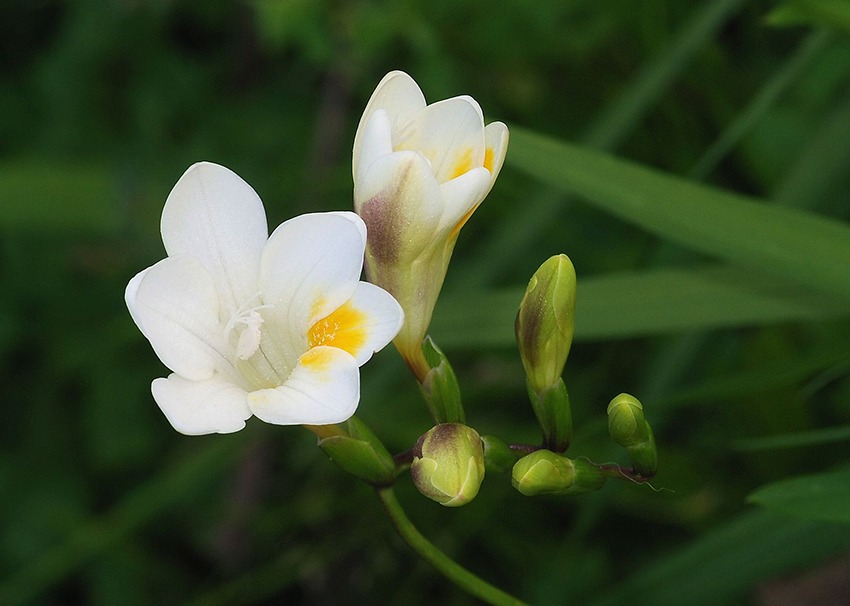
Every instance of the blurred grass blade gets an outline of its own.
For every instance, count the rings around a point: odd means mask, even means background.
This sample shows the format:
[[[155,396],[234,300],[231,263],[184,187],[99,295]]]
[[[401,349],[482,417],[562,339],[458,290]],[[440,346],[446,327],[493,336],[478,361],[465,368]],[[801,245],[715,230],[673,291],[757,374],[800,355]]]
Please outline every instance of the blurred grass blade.
[[[655,102],[689,64],[695,55],[713,39],[719,30],[746,0],[716,0],[700,6],[674,37],[654,59],[642,67],[634,78],[611,103],[596,113],[581,138],[582,142],[593,148],[609,151],[615,149],[640,124],[646,113],[654,107]],[[498,270],[505,265],[504,261],[521,254],[566,203],[563,193],[556,193],[547,189],[535,195],[533,202],[535,213],[528,213],[523,206],[516,206],[512,213],[496,226],[488,244],[465,268],[466,280],[469,285],[478,287],[491,283]],[[517,191],[514,196],[527,195]]]
[[[741,440],[735,443],[736,449],[744,451],[758,451],[789,448],[817,446],[837,442],[850,441],[850,424],[837,427],[833,427],[801,432]],[[850,509],[850,503],[847,508]]]
[[[59,165],[37,162],[18,162],[0,166],[0,229],[34,231],[44,233],[55,232],[102,233],[114,230],[118,222],[118,209],[110,173],[103,167],[84,165]]]
[[[787,208],[771,207],[744,196],[708,187],[633,163],[517,128],[512,126],[512,148],[506,160],[513,166],[549,184],[580,195],[588,202],[665,239],[742,266],[760,270],[809,287],[817,291],[835,293],[850,301],[850,273],[847,268],[850,257],[850,226],[809,213]]]
[[[790,0],[777,7],[769,13],[766,20],[772,25],[783,26],[807,24],[838,28],[850,33],[850,4],[845,0]]]
[[[807,520],[850,523],[850,468],[845,468],[840,470],[791,478],[770,484],[759,489],[748,497],[749,501],[785,514]]]
[[[728,267],[708,267],[696,269],[663,269],[578,279],[575,339],[583,340],[618,339],[653,334],[804,320],[808,321],[849,315],[850,308],[826,296],[802,294],[764,275]],[[515,343],[513,323],[524,288],[498,291],[447,293],[438,305],[431,332],[444,347],[512,347]]]
[[[192,496],[195,492],[222,475],[234,460],[235,449],[246,440],[243,434],[231,436],[218,436],[205,447],[198,449],[129,494],[109,512],[75,528],[65,541],[44,553],[30,565],[15,574],[9,575],[0,583],[0,604],[8,605],[29,603],[52,585],[60,581],[91,559],[131,536],[138,528],[175,503]]]
[[[756,511],[739,517],[710,531],[677,551],[633,571],[632,575],[596,599],[588,602],[589,606],[619,606],[625,604],[651,604],[655,606],[714,606],[718,604],[746,603],[756,583],[795,568],[802,568],[831,554],[845,550],[850,539],[850,526],[840,526],[790,519],[774,512]]]
[[[845,95],[832,110],[825,114],[817,127],[810,132],[808,138],[775,186],[771,197],[776,203],[806,209],[813,209],[824,206],[836,192],[844,192],[850,156],[850,96]],[[846,196],[839,193],[836,210],[841,213],[847,213]]]
[[[713,38],[731,16],[746,0],[715,0],[714,2],[702,3],[687,22],[679,29],[674,39],[661,52],[658,59],[646,64],[634,80],[612,104],[599,112],[581,140],[593,147],[603,149],[612,149],[618,145],[640,121],[642,117],[676,76],[684,69],[696,53],[700,50]]]
[[[818,31],[811,34],[797,49],[767,83],[762,86],[758,93],[732,123],[704,153],[689,172],[688,176],[698,180],[703,180],[755,125],[786,91],[792,84],[796,83],[809,67],[814,59],[832,37],[829,31]]]
[[[726,374],[712,374],[704,383],[678,387],[669,395],[659,400],[654,406],[660,408],[672,407],[710,402],[727,401],[745,398],[754,394],[772,390],[790,389],[803,392],[809,392],[812,378],[821,373],[832,374],[834,369],[845,369],[850,359],[850,353],[842,343],[837,343],[801,351],[795,351],[793,355],[770,361],[762,360],[753,368],[743,369],[737,368]],[[768,441],[773,438],[758,438],[752,442],[764,440]],[[808,393],[800,393],[801,397],[808,397]]]

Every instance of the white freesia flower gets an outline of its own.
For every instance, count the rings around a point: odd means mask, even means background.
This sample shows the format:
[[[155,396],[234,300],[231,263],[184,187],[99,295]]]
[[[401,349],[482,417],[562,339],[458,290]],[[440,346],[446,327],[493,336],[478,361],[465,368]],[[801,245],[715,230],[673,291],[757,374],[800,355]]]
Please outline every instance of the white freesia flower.
[[[152,381],[153,397],[175,429],[184,434],[227,433],[241,430],[252,414],[269,423],[322,425],[346,421],[354,412],[359,400],[359,367],[396,335],[404,319],[398,303],[384,290],[359,280],[366,238],[364,223],[353,213],[322,213],[299,216],[282,224],[269,237],[262,201],[248,184],[227,168],[206,162],[190,166],[172,190],[164,206],[160,230],[168,257],[132,278],[124,296],[132,317],[172,375]]]
[[[421,374],[421,342],[426,333],[459,231],[490,190],[502,166],[507,149],[508,131],[504,123],[494,122],[485,127],[481,108],[470,96],[460,96],[428,105],[416,82],[404,72],[394,71],[386,75],[373,94],[360,121],[354,142],[353,167],[355,209],[368,226],[369,234],[366,255],[367,278],[394,294],[405,310],[406,324],[394,342],[417,374]]]

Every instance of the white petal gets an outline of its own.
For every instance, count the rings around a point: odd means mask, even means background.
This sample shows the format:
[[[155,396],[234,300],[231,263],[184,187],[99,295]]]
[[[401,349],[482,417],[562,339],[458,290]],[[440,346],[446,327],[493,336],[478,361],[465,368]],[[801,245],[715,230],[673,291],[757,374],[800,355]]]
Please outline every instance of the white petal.
[[[171,424],[178,432],[188,435],[198,435],[214,433],[232,433],[244,428],[245,422],[252,414],[246,403],[247,392],[228,381],[220,375],[204,381],[191,381],[173,373],[167,379],[161,378],[154,380],[152,384],[152,395]]]
[[[501,122],[494,122],[485,126],[485,143],[486,153],[489,157],[488,162],[485,162],[485,166],[491,173],[491,181],[495,181],[502,167],[506,155],[509,138],[509,132],[507,126]]]
[[[125,302],[132,318],[142,333],[147,339],[147,334],[142,324],[142,320],[138,315],[136,311],[137,306],[136,299],[139,286],[142,280],[150,268],[148,268],[136,274],[129,282],[125,290]]]
[[[364,248],[367,240],[367,229],[365,224],[361,218],[356,213],[349,211],[330,211],[325,214],[342,217],[354,224],[357,228],[361,236]]]
[[[342,308],[329,315],[329,320],[341,320],[334,323],[334,338],[325,344],[343,349],[355,357],[358,365],[362,365],[371,358],[372,354],[382,349],[397,335],[403,324],[404,316],[401,306],[391,295],[381,288],[366,282],[360,282],[352,298],[344,304]],[[317,323],[321,325],[322,319]]]
[[[444,212],[441,222],[441,230],[451,230],[457,227],[459,222],[461,227],[484,198],[492,185],[491,175],[485,168],[479,167],[445,183],[440,186],[445,205]]]
[[[353,153],[352,171],[355,184],[363,179],[364,173],[375,160],[392,152],[392,123],[385,109],[377,109],[362,128]]]
[[[428,106],[418,113],[393,142],[394,150],[418,150],[428,159],[438,182],[443,183],[457,177],[473,168],[483,166],[485,155],[485,141],[483,120],[480,108],[471,97],[461,96],[439,102]]]
[[[416,256],[431,242],[440,222],[443,211],[443,202],[439,187],[425,158],[416,151],[393,152],[374,161],[366,172],[363,180],[356,185],[354,195],[356,210],[367,226],[370,251],[383,263],[397,263]]]
[[[212,276],[228,310],[232,313],[256,294],[259,262],[268,234],[264,209],[261,200],[249,185],[229,169],[212,163],[198,163],[189,168],[179,180],[169,195],[162,214],[161,231],[166,250],[170,256],[187,253],[198,259]]]
[[[210,378],[218,364],[228,364],[224,356],[225,348],[220,320],[220,300],[214,281],[198,260],[186,255],[165,259],[137,275],[126,288],[125,297],[130,313],[162,362],[173,371],[191,380],[201,380]]]
[[[340,349],[332,347],[315,347],[304,354],[287,381],[280,387],[248,393],[248,404],[254,415],[265,422],[281,425],[308,424],[319,425],[344,422],[353,415],[359,402],[359,373],[357,363],[352,356]]]
[[[285,327],[290,333],[303,336],[307,328],[351,297],[357,285],[362,268],[364,247],[364,229],[359,219],[334,213],[315,213],[298,216],[281,224],[270,237],[262,258],[259,284],[264,303],[271,306],[262,314],[276,324]]]
[[[388,114],[393,132],[397,131],[405,124],[409,122],[416,113],[426,106],[425,98],[415,81],[406,73],[399,71],[392,71],[383,78],[376,88],[367,104],[357,129],[354,144],[354,157],[359,156],[364,129],[375,110],[384,109]]]

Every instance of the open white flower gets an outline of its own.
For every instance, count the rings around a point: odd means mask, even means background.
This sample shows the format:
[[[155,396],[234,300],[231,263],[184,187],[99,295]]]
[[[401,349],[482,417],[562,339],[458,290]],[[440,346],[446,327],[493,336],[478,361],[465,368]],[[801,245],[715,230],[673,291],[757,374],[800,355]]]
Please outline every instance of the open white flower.
[[[361,118],[355,138],[353,156],[354,199],[356,212],[363,218],[370,231],[365,263],[368,278],[394,295],[405,309],[406,323],[395,342],[405,359],[417,370],[421,342],[426,333],[459,231],[491,189],[502,166],[507,149],[508,129],[502,122],[494,122],[485,127],[481,108],[470,96],[459,96],[428,105],[417,83],[406,73],[395,71],[386,75],[375,90]]]
[[[359,367],[396,335],[404,319],[399,304],[383,289],[359,280],[366,240],[366,227],[354,213],[322,213],[303,215],[284,222],[269,237],[262,202],[252,188],[229,169],[208,162],[190,166],[167,197],[160,228],[168,257],[132,278],[124,296],[132,317],[172,375],[152,381],[152,395],[174,428],[187,435],[240,431],[252,414],[269,423],[322,425],[342,422],[353,414],[359,401]]]

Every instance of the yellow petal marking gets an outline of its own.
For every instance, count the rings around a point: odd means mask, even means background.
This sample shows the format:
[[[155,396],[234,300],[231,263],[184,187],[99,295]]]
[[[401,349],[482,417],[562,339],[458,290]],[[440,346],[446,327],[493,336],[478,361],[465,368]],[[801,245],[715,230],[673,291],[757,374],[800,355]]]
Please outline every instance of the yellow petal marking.
[[[334,312],[314,324],[308,332],[308,347],[313,348],[319,346],[329,346],[341,349],[353,355],[365,344],[367,335],[365,325],[366,314],[354,307],[350,302],[346,302]]]
[[[489,147],[485,151],[485,155],[483,165],[483,167],[487,169],[492,175],[493,171],[494,149]]]
[[[310,317],[312,318],[316,317],[320,310],[325,306],[326,302],[324,297],[320,296],[312,303],[310,311]]]
[[[330,367],[332,358],[331,354],[331,350],[321,348],[317,349],[315,348],[307,351],[300,357],[299,362],[302,366],[308,368],[317,373],[322,373]]]
[[[473,167],[472,162],[473,148],[468,148],[459,155],[455,161],[453,169],[451,174],[449,180],[459,177],[469,171]]]
[[[450,234],[450,238],[456,238],[462,228],[472,215],[477,208],[476,206],[465,214],[454,227]],[[493,170],[494,149],[489,147],[485,149],[485,154],[483,166],[492,174]],[[471,159],[471,150],[469,150],[470,157]]]

